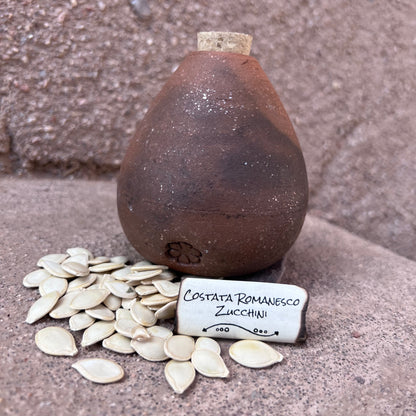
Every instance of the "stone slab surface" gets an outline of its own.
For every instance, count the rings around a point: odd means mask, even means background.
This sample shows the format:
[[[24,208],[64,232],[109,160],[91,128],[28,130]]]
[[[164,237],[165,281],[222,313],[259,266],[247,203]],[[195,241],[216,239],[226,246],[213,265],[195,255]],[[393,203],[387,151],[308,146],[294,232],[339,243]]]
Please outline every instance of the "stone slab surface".
[[[331,0],[307,1],[259,0],[211,2],[204,1],[106,0],[53,0],[35,1],[3,0],[0,5],[0,18],[3,34],[0,38],[0,171],[18,174],[46,172],[67,176],[92,176],[116,173],[136,124],[141,119],[160,88],[188,52],[196,49],[196,32],[210,30],[246,32],[254,35],[252,54],[257,58],[278,92],[292,120],[305,154],[311,189],[310,206],[314,214],[405,256],[415,259],[416,211],[415,179],[416,175],[416,106],[413,99],[416,86],[415,22],[416,4],[414,0],[390,1],[365,1]]]
[[[97,254],[126,254],[132,258],[137,257],[122,234],[116,211],[114,182],[74,180],[31,180],[10,178],[0,180],[0,234],[2,238],[0,249],[0,415],[162,415],[263,415],[268,414],[291,415],[381,415],[410,416],[416,414],[415,340],[416,304],[416,264],[385,249],[368,242],[313,216],[308,216],[301,234],[287,258],[281,282],[300,285],[309,291],[310,303],[307,318],[308,340],[302,345],[272,345],[286,357],[282,363],[266,369],[254,370],[242,367],[231,360],[227,352],[232,341],[221,340],[222,354],[231,374],[228,380],[210,379],[198,375],[193,386],[182,396],[175,395],[164,379],[162,363],[147,362],[136,355],[124,356],[94,346],[82,348],[75,359],[48,356],[39,351],[34,344],[34,335],[39,329],[51,325],[68,326],[67,320],[57,321],[45,318],[32,325],[24,324],[27,310],[38,296],[36,290],[24,288],[21,283],[24,275],[33,270],[39,257],[48,253],[62,251],[71,246],[85,246]],[[71,366],[76,358],[97,357],[111,358],[122,365],[126,373],[125,379],[113,385],[96,385],[82,378]],[[260,276],[270,278],[271,272],[266,270]],[[74,334],[79,347],[81,334]]]

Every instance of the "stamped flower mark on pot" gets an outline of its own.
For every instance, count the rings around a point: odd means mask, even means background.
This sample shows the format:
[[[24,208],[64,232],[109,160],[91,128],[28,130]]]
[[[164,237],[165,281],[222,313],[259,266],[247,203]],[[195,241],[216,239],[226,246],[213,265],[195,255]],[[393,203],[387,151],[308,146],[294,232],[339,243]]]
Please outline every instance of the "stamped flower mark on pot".
[[[166,255],[171,258],[175,259],[178,263],[187,264],[193,264],[200,263],[202,254],[199,250],[195,248],[190,244],[186,242],[171,242],[166,245]]]

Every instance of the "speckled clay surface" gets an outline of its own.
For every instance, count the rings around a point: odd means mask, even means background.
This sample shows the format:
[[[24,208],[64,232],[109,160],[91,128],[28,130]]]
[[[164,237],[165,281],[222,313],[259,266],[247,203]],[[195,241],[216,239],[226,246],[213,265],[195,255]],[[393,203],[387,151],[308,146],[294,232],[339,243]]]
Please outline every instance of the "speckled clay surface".
[[[32,270],[38,258],[45,254],[64,250],[71,246],[85,246],[97,254],[126,254],[133,259],[134,253],[127,242],[117,221],[116,200],[116,186],[114,182],[4,179],[0,181],[1,236],[0,255],[1,272],[0,287],[0,414],[18,416],[161,415],[206,415],[259,416],[276,412],[280,415],[412,416],[416,411],[415,346],[414,338],[416,317],[414,303],[416,288],[416,263],[399,256],[312,216],[307,216],[302,232],[288,255],[282,283],[296,284],[308,290],[310,299],[306,324],[309,336],[305,344],[297,345],[272,345],[286,357],[279,365],[259,370],[251,370],[238,365],[226,354],[231,341],[220,340],[224,360],[230,371],[228,380],[210,379],[197,375],[195,383],[183,396],[176,395],[163,378],[163,364],[147,362],[137,356],[125,356],[94,346],[80,349],[78,356],[64,358],[48,356],[37,350],[33,340],[37,330],[49,325],[58,325],[68,329],[68,320],[55,321],[46,317],[33,326],[24,323],[27,311],[37,296],[36,291],[22,287],[23,276]],[[110,358],[121,364],[127,374],[124,380],[113,385],[96,385],[82,378],[71,366],[74,361],[88,357]],[[80,334],[75,333],[76,344],[80,345]],[[270,277],[267,270],[263,276]]]
[[[242,54],[200,51],[189,54],[170,78],[154,101],[138,129],[127,150],[118,179],[118,207],[121,224],[129,240],[139,253],[150,260],[187,273],[208,276],[224,276],[248,274],[265,268],[280,260],[292,245],[300,231],[306,212],[308,193],[306,169],[299,143],[291,123],[276,92],[256,59]]]

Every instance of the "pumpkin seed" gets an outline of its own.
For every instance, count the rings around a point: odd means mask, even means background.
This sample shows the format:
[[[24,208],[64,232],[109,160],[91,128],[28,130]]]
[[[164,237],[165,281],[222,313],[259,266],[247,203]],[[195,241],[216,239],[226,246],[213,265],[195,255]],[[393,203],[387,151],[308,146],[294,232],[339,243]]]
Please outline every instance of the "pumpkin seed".
[[[43,267],[42,264],[43,260],[50,261],[57,263],[62,263],[68,256],[68,254],[49,254],[42,257],[38,260],[37,265],[39,267]]]
[[[134,348],[131,347],[130,342],[130,338],[124,336],[119,333],[115,333],[102,341],[102,346],[105,348],[119,353],[126,354],[134,353],[135,352]]]
[[[168,268],[167,266],[163,265],[159,265],[151,264],[150,262],[146,261],[142,261],[135,264],[131,267],[132,271],[142,272],[143,271],[163,270],[167,270]]]
[[[139,327],[143,328],[143,327],[133,320],[129,319],[118,319],[117,321],[116,319],[114,326],[116,331],[120,334],[129,338],[133,339],[134,335],[136,331]]]
[[[138,285],[140,286],[136,286],[135,289],[136,293],[140,296],[144,296],[153,294],[158,293],[158,290],[152,285]]]
[[[49,272],[44,269],[39,269],[29,273],[24,277],[23,281],[23,285],[28,288],[38,287],[42,281],[52,276]]]
[[[175,335],[170,337],[165,340],[164,349],[166,355],[174,360],[179,361],[186,361],[190,360],[191,356],[194,351],[195,347],[195,342],[193,338],[189,336],[183,335]]]
[[[137,340],[141,340],[150,338],[150,334],[148,332],[146,328],[140,325],[137,325],[137,326],[133,333],[132,339]]]
[[[121,306],[122,304],[122,308],[130,310],[133,305],[135,304],[136,300],[136,298],[131,299],[127,299],[123,298],[122,301]]]
[[[41,297],[36,301],[32,305],[29,310],[26,319],[27,323],[31,324],[42,318],[52,310],[58,301],[60,296],[57,291],[53,291]]]
[[[68,285],[67,292],[70,292],[79,290],[83,288],[86,288],[90,286],[96,281],[97,275],[97,274],[92,273],[87,276],[75,278],[75,279],[70,281]]]
[[[89,267],[90,271],[93,272],[99,273],[103,273],[117,269],[124,267],[124,264],[122,263],[117,263],[105,262],[107,263],[103,263],[93,266]]]
[[[42,296],[43,296],[54,291],[58,292],[59,296],[63,296],[67,290],[68,284],[67,280],[62,278],[52,276],[52,277],[43,280],[39,286],[39,291],[41,295]]]
[[[73,300],[81,291],[74,291],[72,292],[66,293],[63,297],[59,299],[59,300],[53,309],[49,314],[49,316],[55,319],[59,319],[68,318],[78,313],[78,310],[73,308],[70,306]]]
[[[103,286],[99,285],[101,284],[95,283],[87,287],[89,290],[102,289],[103,289]]]
[[[159,337],[151,336],[150,338],[143,340],[138,341],[136,340],[131,340],[131,345],[140,356],[145,359],[151,361],[163,361],[169,358],[164,351],[164,339]]]
[[[90,272],[89,271],[88,267],[85,266],[79,263],[73,262],[69,262],[67,263],[63,263],[62,265],[62,269],[68,273],[74,276],[88,276]]]
[[[127,284],[125,282],[113,280],[114,281],[108,281],[104,283],[104,285],[112,294],[121,298],[130,299],[136,298],[137,296],[136,292]]]
[[[138,267],[142,265],[146,266],[147,265],[152,265],[152,263],[146,260],[142,260],[140,261],[135,263],[132,267]]]
[[[214,352],[219,355],[220,355],[221,351],[221,348],[218,342],[211,338],[207,337],[199,337],[196,342],[195,345],[195,350],[199,349],[203,349],[210,350]]]
[[[112,276],[110,274],[100,273],[95,273],[96,277],[95,284],[98,284],[99,288],[104,288],[104,284],[106,281],[113,280]]]
[[[169,270],[165,270],[161,272],[161,273],[154,277],[146,279],[141,280],[141,284],[153,284],[153,281],[158,280],[163,280],[170,281],[177,277],[176,276],[176,275]]]
[[[101,384],[113,383],[122,379],[124,375],[124,371],[120,365],[111,360],[98,358],[90,358],[77,361],[76,363],[72,364],[72,367],[78,371],[83,377],[93,382]]]
[[[89,260],[88,263],[88,264],[92,266],[104,263],[106,263],[110,262],[110,258],[105,256],[100,256]]]
[[[283,356],[267,344],[261,341],[255,340],[240,340],[231,345],[229,349],[229,354],[232,359],[244,366],[252,368],[263,368],[274,364],[283,360]]]
[[[229,376],[229,372],[225,364],[220,355],[210,350],[198,349],[193,352],[191,358],[192,363],[197,371],[201,374],[208,377],[216,377],[225,378]]]
[[[134,320],[129,310],[121,309],[116,310],[116,322],[115,327],[116,331],[125,336],[134,339],[142,339],[147,338],[150,336],[145,328]]]
[[[143,305],[138,301],[136,301],[132,306],[130,310],[132,316],[135,321],[140,324],[146,327],[152,326],[152,325],[156,324],[157,320],[154,313],[145,306]]]
[[[148,334],[152,336],[156,336],[165,339],[165,340],[173,335],[172,331],[165,327],[154,325],[155,326],[148,327],[147,330]]]
[[[103,302],[105,306],[109,309],[113,311],[115,311],[121,307],[121,298],[118,297],[110,293],[107,297]]]
[[[70,306],[75,309],[81,310],[84,309],[88,309],[93,308],[103,302],[105,298],[109,295],[109,291],[105,289],[86,289],[79,292],[77,296],[73,299]]]
[[[99,319],[105,321],[111,321],[115,319],[115,315],[113,311],[112,311],[103,305],[101,304],[93,308],[87,309],[85,311],[87,314],[96,319]]]
[[[115,331],[114,325],[115,321],[100,321],[93,324],[84,331],[81,342],[81,346],[86,347],[94,344],[112,335]]]
[[[170,270],[163,270],[161,274],[157,276],[157,279],[160,280],[166,280],[170,281],[176,278],[176,274]]]
[[[128,267],[121,268],[114,271],[111,274],[112,277],[118,280],[127,281],[128,279],[127,275],[131,274],[131,268],[130,266],[126,266]]]
[[[142,285],[153,285],[153,279],[156,279],[154,278],[149,278],[151,279],[147,279],[141,280],[140,282],[136,282],[131,280],[127,281],[133,286],[140,283]]]
[[[95,321],[95,319],[86,313],[84,312],[80,312],[70,317],[69,322],[69,326],[72,331],[76,331],[85,329],[92,325]]]
[[[89,264],[88,259],[88,255],[86,254],[76,254],[78,255],[71,256],[64,261],[63,260],[62,265],[69,263],[75,263],[80,264],[86,267],[88,267]]]
[[[160,293],[156,293],[156,294],[145,296],[143,296],[140,302],[144,305],[147,306],[162,306],[172,301],[174,299],[161,295]]]
[[[194,367],[192,363],[188,361],[184,362],[174,361],[176,360],[170,360],[165,367],[164,373],[167,380],[169,384],[173,389],[176,393],[181,394],[192,384],[195,378],[195,371]]]
[[[160,294],[168,298],[177,297],[179,294],[180,283],[172,283],[171,281],[163,280],[155,280],[154,279],[153,284],[157,289]]]
[[[156,277],[162,273],[162,270],[158,269],[155,270],[135,272],[133,272],[127,276],[128,278],[128,284],[134,285],[135,284],[139,284],[141,281]]]
[[[177,302],[176,300],[170,302],[166,304],[160,308],[155,312],[155,316],[157,320],[162,320],[174,318],[175,316]]]
[[[38,348],[43,352],[50,355],[61,356],[72,356],[77,355],[78,351],[76,347],[74,337],[66,330],[60,327],[52,327],[54,326],[44,328],[37,332],[35,336],[35,342]]]
[[[73,256],[81,254],[87,255],[88,259],[92,259],[94,257],[92,253],[87,249],[80,247],[73,247],[75,248],[71,248],[67,249],[67,253],[71,256]]]
[[[117,280],[112,277],[111,274],[104,274],[99,280],[99,284],[100,288],[108,290],[106,286],[107,283],[117,282]]]
[[[130,311],[131,310],[120,308],[116,311],[116,320],[125,319],[129,319],[134,321],[131,315]]]
[[[110,262],[115,263],[120,263],[124,264],[127,263],[128,259],[126,256],[114,256],[110,258]]]
[[[48,271],[51,275],[58,277],[66,278],[70,278],[74,277],[74,275],[67,272],[63,269],[61,264],[54,262],[46,260],[42,260],[42,267]]]

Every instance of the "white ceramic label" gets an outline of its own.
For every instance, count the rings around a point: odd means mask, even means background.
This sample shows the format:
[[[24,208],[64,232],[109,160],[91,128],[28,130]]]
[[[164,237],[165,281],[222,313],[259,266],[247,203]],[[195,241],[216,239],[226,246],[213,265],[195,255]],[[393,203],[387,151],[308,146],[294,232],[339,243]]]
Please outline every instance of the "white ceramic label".
[[[242,339],[256,339],[271,342],[292,343],[306,339],[305,318],[308,301],[308,294],[303,288],[293,285],[247,281],[240,281],[197,278],[186,278],[182,281],[177,305],[176,320],[176,332],[184,335]]]

